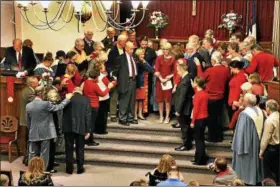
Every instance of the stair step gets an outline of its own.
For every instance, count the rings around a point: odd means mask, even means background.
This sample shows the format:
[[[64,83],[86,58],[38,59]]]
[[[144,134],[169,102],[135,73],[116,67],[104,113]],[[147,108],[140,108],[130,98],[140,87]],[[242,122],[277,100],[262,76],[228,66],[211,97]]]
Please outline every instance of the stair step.
[[[144,120],[146,121],[139,121],[139,124],[137,125],[131,125],[127,127],[127,126],[120,125],[117,123],[111,123],[113,122],[108,123],[108,131],[111,132],[121,133],[138,134],[147,134],[164,135],[181,136],[181,130],[178,128],[172,128],[171,125],[161,124],[156,124],[151,121]],[[233,135],[233,131],[231,130],[226,130],[228,131],[224,131],[224,139],[227,140],[232,140]],[[208,131],[206,130],[205,134],[208,135]]]
[[[118,156],[120,155],[123,156],[144,157],[151,158],[159,158],[164,154],[169,154],[173,156],[176,160],[191,160],[194,158],[195,150],[193,149],[189,151],[175,151],[174,148],[158,147],[154,147],[139,145],[132,146],[130,145],[125,145],[113,143],[103,143],[98,146],[85,146],[85,150],[89,153],[100,154],[110,154]],[[232,157],[232,153],[230,152],[225,152],[213,150],[208,150],[207,153],[211,160],[213,160],[217,157],[224,157],[231,161]]]
[[[126,145],[143,145],[153,147],[163,147],[174,148],[181,144],[182,142],[181,138],[179,137],[170,136],[164,135],[166,136],[159,135],[139,134],[119,133],[112,132],[106,135],[95,135],[95,139],[101,143],[114,143]],[[231,147],[230,140],[224,140],[223,142],[217,143],[206,142],[206,145],[207,149],[222,150],[227,151],[231,151],[230,149]]]
[[[100,154],[88,153],[86,154],[85,155],[85,162],[86,164],[90,164],[106,166],[114,166],[130,168],[146,168],[148,173],[148,171],[153,171],[154,168],[158,165],[159,159],[160,158],[150,158],[148,159],[139,157],[123,156],[119,156],[104,154]],[[176,160],[176,163],[182,172],[194,172],[203,173],[207,174],[214,175],[213,172],[209,171],[206,166],[201,166],[193,165],[190,161],[186,160]],[[56,156],[56,160],[60,162],[64,162],[65,158],[65,155],[58,155],[60,156]]]

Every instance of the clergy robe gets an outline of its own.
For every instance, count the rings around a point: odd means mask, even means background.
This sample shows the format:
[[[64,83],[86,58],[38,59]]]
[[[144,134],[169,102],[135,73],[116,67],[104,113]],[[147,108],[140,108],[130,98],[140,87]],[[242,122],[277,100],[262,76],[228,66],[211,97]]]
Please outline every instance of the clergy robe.
[[[261,138],[263,129],[264,121],[264,115],[259,107],[246,107],[244,111],[241,112],[236,126],[235,133],[233,139],[232,145],[233,155],[233,160],[232,165],[234,170],[239,178],[243,180],[246,184],[255,185],[263,180],[263,165],[262,160],[259,159],[260,143]]]

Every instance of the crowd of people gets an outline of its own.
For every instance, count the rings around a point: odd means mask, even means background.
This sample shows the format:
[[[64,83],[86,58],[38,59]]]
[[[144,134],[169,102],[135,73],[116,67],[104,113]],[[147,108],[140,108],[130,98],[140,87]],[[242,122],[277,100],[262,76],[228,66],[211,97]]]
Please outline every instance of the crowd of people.
[[[77,160],[77,173],[82,174],[84,170],[84,145],[93,146],[99,145],[94,139],[94,134],[107,134],[107,119],[125,126],[138,124],[138,120],[147,120],[147,114],[159,111],[159,118],[158,123],[169,124],[173,113],[176,117],[177,123],[171,125],[175,128],[181,128],[182,136],[182,145],[174,149],[178,151],[185,151],[193,148],[193,139],[195,143],[195,157],[192,162],[196,165],[207,165],[209,160],[205,146],[204,131],[208,127],[208,136],[206,140],[213,143],[222,142],[225,127],[232,129],[235,134],[232,142],[233,160],[233,168],[228,171],[235,171],[237,176],[246,184],[253,185],[261,183],[264,177],[274,179],[279,185],[279,151],[280,147],[278,103],[274,100],[267,100],[267,93],[264,83],[276,77],[279,60],[274,56],[260,47],[253,36],[249,36],[242,41],[241,33],[233,33],[229,42],[220,42],[215,39],[213,30],[207,30],[202,40],[196,35],[190,36],[184,50],[178,44],[172,46],[167,39],[160,40],[160,49],[155,51],[151,42],[145,37],[137,39],[135,30],[123,31],[117,36],[114,28],[108,28],[106,37],[101,41],[93,41],[93,30],[85,30],[85,37],[76,39],[74,46],[69,52],[57,51],[55,60],[50,52],[46,53],[42,61],[38,61],[31,47],[23,46],[21,40],[17,39],[13,40],[13,47],[7,48],[3,65],[6,70],[17,70],[16,76],[20,78],[27,76],[27,86],[21,93],[21,115],[20,124],[27,127],[27,153],[23,163],[37,156],[42,156],[47,171],[55,172],[54,154],[56,149],[56,138],[64,134],[66,155],[66,173],[73,174],[73,161],[74,141]],[[169,167],[168,173],[172,176],[177,175],[178,167]],[[226,171],[220,167],[219,171]]]

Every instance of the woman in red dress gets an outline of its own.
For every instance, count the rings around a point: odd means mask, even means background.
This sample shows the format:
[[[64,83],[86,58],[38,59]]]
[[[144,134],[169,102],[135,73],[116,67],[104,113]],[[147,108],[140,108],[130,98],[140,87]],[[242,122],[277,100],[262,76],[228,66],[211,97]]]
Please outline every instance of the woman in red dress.
[[[167,42],[163,47],[163,55],[157,57],[155,64],[155,74],[157,78],[156,87],[156,102],[158,103],[159,107],[160,119],[160,123],[163,123],[168,124],[170,121],[170,111],[171,107],[172,91],[172,81],[171,83],[176,68],[175,63],[175,59],[171,56],[170,52],[171,48],[171,44]],[[164,121],[164,118],[163,113],[164,109],[164,105],[165,103],[166,117]]]
[[[239,99],[241,92],[241,85],[247,81],[247,77],[244,70],[243,69],[244,63],[240,61],[232,61],[230,64],[230,68],[232,73],[234,74],[232,78],[229,83],[229,94],[228,103],[229,109],[228,107],[229,119],[231,120],[233,113],[238,109],[239,105]]]

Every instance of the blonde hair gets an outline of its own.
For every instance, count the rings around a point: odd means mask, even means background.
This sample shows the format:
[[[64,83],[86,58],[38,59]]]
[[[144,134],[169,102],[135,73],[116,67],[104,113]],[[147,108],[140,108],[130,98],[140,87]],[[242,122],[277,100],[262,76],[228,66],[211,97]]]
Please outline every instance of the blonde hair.
[[[261,78],[259,74],[255,72],[255,73],[250,74],[248,79],[251,84],[260,84],[261,82]]]
[[[161,39],[160,42],[160,47],[162,50],[163,46],[169,41],[167,39]]]
[[[28,166],[28,170],[24,175],[25,179],[28,181],[30,181],[35,178],[40,177],[45,174],[42,172],[44,172],[45,165],[44,160],[40,157],[33,157],[29,162]]]
[[[157,170],[161,173],[165,173],[169,171],[171,167],[171,166],[175,166],[176,165],[176,161],[175,160],[172,156],[168,154],[164,154],[161,158],[159,163],[157,167]]]
[[[166,42],[162,47],[162,49],[166,49],[169,50],[173,47],[172,46],[169,42]]]
[[[77,67],[73,64],[68,64],[66,68],[65,74],[66,73],[68,75],[72,76],[76,73],[77,69]]]
[[[144,50],[140,48],[138,48],[135,53],[138,57],[139,56],[143,53],[144,53]]]
[[[246,49],[246,50],[250,50],[251,46],[248,42],[245,41],[239,44],[239,50]]]
[[[117,41],[124,41],[128,39],[127,35],[121,34],[120,36],[119,34]]]
[[[177,63],[178,62],[177,68],[184,71],[188,71],[188,67],[187,63],[185,63],[182,59],[178,59]]]
[[[99,55],[96,57],[96,62],[103,63],[105,63],[108,59],[108,54],[104,51],[100,51]]]
[[[3,174],[1,174],[0,178],[0,182],[1,186],[8,186],[9,184],[8,185],[9,181],[9,177],[7,175]]]

